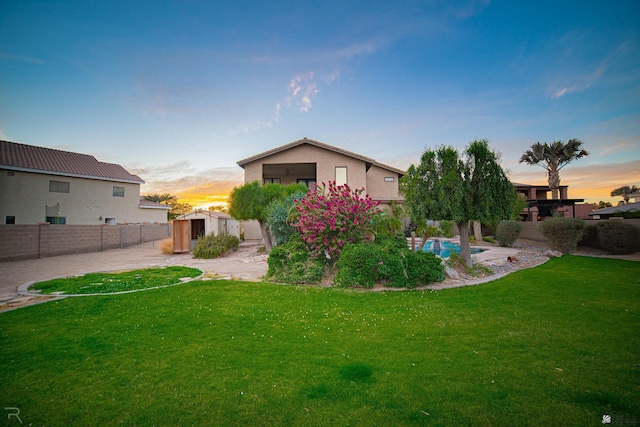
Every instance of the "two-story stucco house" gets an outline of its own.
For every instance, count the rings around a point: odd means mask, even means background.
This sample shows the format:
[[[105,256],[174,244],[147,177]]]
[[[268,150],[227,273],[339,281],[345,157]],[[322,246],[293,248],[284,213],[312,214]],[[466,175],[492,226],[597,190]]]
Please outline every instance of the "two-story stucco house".
[[[305,183],[310,187],[317,183],[335,181],[338,185],[347,184],[353,189],[364,188],[367,194],[382,204],[387,204],[391,202],[403,202],[404,200],[399,194],[399,179],[406,173],[399,169],[380,163],[373,159],[330,145],[310,139],[304,138],[236,162],[244,169],[244,179],[245,183],[256,181],[263,183],[279,183],[285,185],[293,183]]]
[[[244,169],[244,182],[276,183],[286,185],[294,183],[304,183],[311,188],[316,184],[327,183],[334,180],[338,185],[346,184],[354,190],[364,188],[366,193],[374,200],[379,201],[382,208],[393,202],[403,203],[404,199],[399,193],[399,179],[406,173],[399,169],[380,163],[373,159],[321,142],[306,138],[301,139],[247,158],[236,163]],[[243,222],[243,232],[246,240],[263,238],[256,221]]]
[[[140,185],[145,182],[139,177],[128,172],[120,165],[100,162],[92,156],[88,155],[0,140],[0,224],[32,224],[47,222],[54,224],[72,224],[76,225],[159,222],[166,223],[168,207],[146,201],[140,197]]]

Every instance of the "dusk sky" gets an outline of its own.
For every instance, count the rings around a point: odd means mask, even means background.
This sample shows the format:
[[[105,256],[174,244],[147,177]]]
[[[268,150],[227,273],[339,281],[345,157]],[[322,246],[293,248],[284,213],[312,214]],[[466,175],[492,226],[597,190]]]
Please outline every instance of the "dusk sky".
[[[620,200],[608,197],[612,189],[625,185],[640,185],[640,0],[589,1],[237,1],[57,1],[3,0],[0,4],[0,139],[94,155],[99,161],[117,163],[146,180],[142,194],[170,192],[198,206],[213,202],[244,179],[237,160],[306,137],[352,151],[401,169],[419,161],[423,149],[444,144],[462,149],[475,138],[486,138],[502,156],[502,163],[514,183],[547,184],[543,168],[519,164],[518,159],[533,143],[580,138],[590,154],[561,170],[562,185],[569,185],[569,196],[591,202]]]

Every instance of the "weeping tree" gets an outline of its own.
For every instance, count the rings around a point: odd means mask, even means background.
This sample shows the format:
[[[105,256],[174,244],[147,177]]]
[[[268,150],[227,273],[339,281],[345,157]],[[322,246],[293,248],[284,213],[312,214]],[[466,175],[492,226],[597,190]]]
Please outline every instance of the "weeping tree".
[[[561,141],[555,141],[550,144],[537,142],[530,147],[522,156],[519,162],[531,165],[538,165],[542,167],[547,171],[548,177],[548,184],[552,192],[552,199],[556,200],[560,198],[558,192],[560,185],[560,178],[559,171],[574,160],[590,155],[586,150],[582,149],[582,141],[575,138],[567,141],[566,144]]]
[[[306,191],[306,184],[293,184],[289,185],[271,184],[260,185],[259,181],[253,181],[242,186],[234,188],[231,193],[229,200],[229,215],[238,220],[257,220],[259,224],[265,244],[266,251],[269,251],[272,246],[272,238],[266,227],[267,213],[267,208],[274,200],[281,200],[292,194]]]
[[[516,198],[516,191],[499,164],[500,155],[489,147],[488,140],[471,141],[461,157],[455,148],[448,146],[442,146],[435,149],[427,149],[423,154],[419,164],[410,166],[407,172],[400,182],[405,196],[405,205],[413,222],[424,223],[428,220],[450,220],[456,223],[460,232],[460,241],[461,251],[467,265],[472,268],[468,227],[469,221],[477,220],[483,223],[491,223],[510,218],[513,203]]]

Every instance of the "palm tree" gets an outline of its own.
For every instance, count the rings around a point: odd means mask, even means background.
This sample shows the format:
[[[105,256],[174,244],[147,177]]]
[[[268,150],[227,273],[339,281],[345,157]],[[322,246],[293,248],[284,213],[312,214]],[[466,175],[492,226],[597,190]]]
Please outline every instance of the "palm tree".
[[[527,150],[518,162],[533,165],[537,164],[547,170],[549,186],[552,192],[552,199],[559,199],[558,194],[558,190],[560,186],[560,181],[559,170],[574,160],[590,155],[587,151],[581,148],[583,142],[575,138],[567,141],[566,144],[558,140],[550,144],[537,142],[531,146],[531,149]]]
[[[177,197],[170,194],[168,193],[160,194],[156,194],[144,196],[146,200],[155,202],[166,205],[173,205],[177,203]]]
[[[611,197],[620,196],[622,196],[625,204],[627,204],[629,200],[629,195],[640,191],[635,185],[634,185],[630,187],[628,186],[624,186],[616,189],[611,192]]]

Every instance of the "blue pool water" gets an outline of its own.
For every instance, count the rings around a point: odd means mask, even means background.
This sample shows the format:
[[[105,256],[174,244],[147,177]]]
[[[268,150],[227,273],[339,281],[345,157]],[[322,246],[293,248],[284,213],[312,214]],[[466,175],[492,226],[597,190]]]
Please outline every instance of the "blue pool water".
[[[439,241],[440,246],[439,250],[434,248],[435,241],[428,241],[423,248],[423,251],[433,252],[442,258],[448,258],[452,251],[457,253],[461,253],[461,249],[459,245],[448,241]],[[485,249],[475,248],[470,249],[471,254],[475,254],[480,253],[485,251]]]

